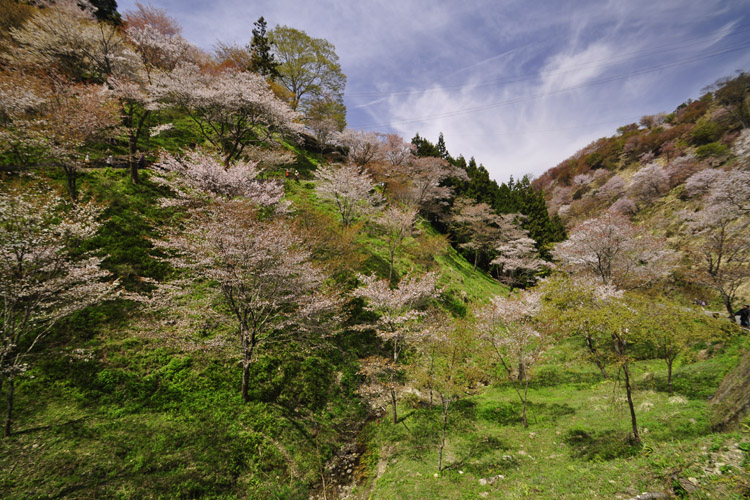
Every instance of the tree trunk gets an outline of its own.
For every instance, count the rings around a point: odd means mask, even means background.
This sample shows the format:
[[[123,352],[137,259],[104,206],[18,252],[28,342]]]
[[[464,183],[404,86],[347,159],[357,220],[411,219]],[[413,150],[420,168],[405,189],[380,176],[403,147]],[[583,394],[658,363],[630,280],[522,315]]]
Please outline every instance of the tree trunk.
[[[130,176],[132,183],[137,185],[139,183],[138,172],[138,163],[135,159],[136,151],[136,138],[131,135],[129,142],[129,164]]]
[[[77,201],[77,182],[78,172],[77,167],[65,165],[63,166],[63,170],[66,176],[66,180],[68,191],[72,201]]]
[[[248,387],[249,383],[249,367],[250,367],[249,363],[245,363],[243,360],[242,383],[241,392],[243,401],[248,403],[249,399],[249,391]]]
[[[528,377],[525,377],[525,382],[524,395],[522,403],[522,421],[524,428],[528,428],[528,422],[526,413],[526,409],[528,396]]]
[[[395,250],[391,250],[390,253],[390,258],[389,265],[390,263],[389,271],[389,275],[388,280],[389,284],[393,285],[393,276],[394,266],[395,254]]]
[[[393,424],[397,424],[398,422],[397,416],[396,397],[395,389],[391,388],[392,410],[392,420]]]
[[[12,415],[13,406],[14,400],[14,378],[12,375],[9,380],[8,389],[7,409],[6,418],[4,429],[4,437],[9,437],[11,433]]]
[[[590,336],[586,336],[585,339],[589,350],[592,355],[594,362],[597,366],[605,379],[608,379],[609,377],[605,369],[604,365],[598,355],[596,348],[594,347],[592,338]]]
[[[640,445],[641,441],[638,430],[635,411],[632,396],[632,388],[630,382],[629,370],[627,362],[623,366],[623,370],[625,378],[626,391],[631,418],[631,422],[634,440],[635,444]]]
[[[450,404],[450,400],[446,399],[444,395],[441,392],[441,400],[443,409],[443,413],[442,432],[441,441],[439,446],[439,450],[438,471],[442,471],[443,450],[445,445],[447,425],[447,418]]]
[[[519,356],[518,369],[517,379],[519,383],[520,382],[526,379],[526,370],[525,363],[523,359],[523,357]]]
[[[668,373],[668,384],[669,394],[672,395],[674,391],[673,392],[672,375],[672,368],[673,362],[674,360],[670,358],[667,358],[666,363],[667,361]]]
[[[723,300],[724,304],[729,316],[729,318],[731,322],[736,324],[736,318],[733,309],[732,301],[730,297],[724,295]]]
[[[249,374],[254,345],[253,341],[249,339],[246,333],[242,335],[243,360],[242,361],[242,381],[241,394],[244,402],[249,402]]]

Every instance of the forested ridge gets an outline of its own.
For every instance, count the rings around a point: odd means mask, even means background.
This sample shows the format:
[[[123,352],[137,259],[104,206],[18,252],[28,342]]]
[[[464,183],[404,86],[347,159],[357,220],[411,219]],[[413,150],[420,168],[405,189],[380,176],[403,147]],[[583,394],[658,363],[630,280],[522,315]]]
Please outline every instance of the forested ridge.
[[[622,127],[535,179],[523,176],[498,184],[475,158],[450,155],[442,134],[434,140],[346,128],[345,75],[331,42],[259,17],[247,47],[219,42],[212,55],[190,44],[168,12],[144,5],[120,14],[114,1],[0,2],[0,395],[3,429],[0,441],[0,489],[2,498],[637,498],[745,498],[750,495],[747,330],[736,323],[734,314],[749,300],[750,98],[747,72],[720,79],[700,99]]]

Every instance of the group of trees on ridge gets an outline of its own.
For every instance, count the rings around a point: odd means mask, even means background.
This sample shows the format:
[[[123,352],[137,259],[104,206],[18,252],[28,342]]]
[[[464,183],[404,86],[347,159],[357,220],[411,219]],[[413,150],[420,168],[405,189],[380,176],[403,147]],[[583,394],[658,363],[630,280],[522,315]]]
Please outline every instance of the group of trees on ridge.
[[[453,403],[497,376],[512,383],[523,406],[518,420],[527,426],[528,384],[535,365],[560,336],[577,338],[585,355],[607,379],[613,370],[623,373],[634,443],[641,443],[629,367],[638,356],[665,359],[671,383],[672,363],[692,342],[720,337],[732,331],[711,319],[650,295],[679,268],[682,257],[665,239],[634,225],[626,213],[606,213],[573,227],[566,242],[561,220],[548,215],[543,196],[527,178],[497,186],[477,162],[449,156],[442,135],[435,145],[417,135],[410,143],[397,136],[344,129],[341,118],[344,81],[330,46],[284,26],[265,35],[265,21],[258,20],[250,48],[219,47],[220,60],[212,59],[182,40],[176,23],[159,10],[142,7],[124,17],[124,28],[98,20],[84,2],[59,0],[38,10],[15,4],[24,19],[11,28],[0,72],[0,140],[4,153],[23,175],[42,158],[64,172],[69,200],[12,171],[0,193],[0,388],[7,390],[5,436],[12,434],[15,381],[32,369],[33,355],[60,320],[80,309],[106,300],[127,299],[146,314],[169,318],[172,304],[187,303],[198,285],[216,298],[216,314],[227,329],[198,337],[188,318],[170,318],[182,340],[207,351],[214,349],[240,361],[239,392],[243,401],[251,401],[250,376],[256,360],[285,342],[305,351],[368,331],[375,339],[367,356],[360,360],[361,396],[376,412],[389,405],[395,424],[401,391],[415,387],[443,410],[437,468],[442,471],[448,419]],[[132,183],[142,184],[135,155],[160,133],[191,134],[184,146],[199,139],[202,147],[160,153],[159,166],[148,172],[149,181],[166,189],[160,208],[174,214],[173,223],[149,239],[176,279],[145,279],[128,292],[101,265],[102,259],[80,248],[100,227],[100,207],[77,187],[86,156],[105,156],[113,138],[125,143]],[[699,246],[684,257],[705,271],[705,282],[716,289],[731,315],[739,288],[748,277],[747,170],[688,178],[691,194],[702,199],[701,208],[690,216]],[[442,305],[440,267],[434,257],[408,270],[398,264],[425,225],[423,220],[448,233],[474,266],[490,269],[511,288],[526,288],[452,314]],[[344,163],[322,163],[314,172],[309,192],[274,174],[291,163],[286,151],[304,131],[304,123],[319,143],[340,146]],[[335,262],[359,233],[377,236],[386,248],[387,273],[355,268],[340,273]],[[325,54],[332,77],[307,88],[291,75],[291,62],[304,60],[273,51],[287,43]],[[295,190],[318,200],[318,209],[291,204],[284,195]],[[313,217],[321,205],[333,216],[335,230]],[[552,266],[539,258],[554,259],[560,268],[536,287],[531,286]],[[562,179],[561,169],[537,182]],[[330,129],[313,124],[333,119]],[[586,186],[578,173],[570,183]]]

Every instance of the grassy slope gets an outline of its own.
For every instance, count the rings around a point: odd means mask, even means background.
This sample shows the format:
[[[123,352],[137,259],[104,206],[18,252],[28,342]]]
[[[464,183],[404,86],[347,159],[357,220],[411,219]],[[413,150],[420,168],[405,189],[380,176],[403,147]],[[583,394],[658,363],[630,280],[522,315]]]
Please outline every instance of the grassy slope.
[[[565,343],[552,350],[537,371],[529,399],[530,428],[524,429],[516,420],[519,407],[513,388],[502,383],[460,403],[450,422],[445,474],[436,478],[438,410],[404,406],[402,424],[368,423],[360,433],[364,413],[356,398],[356,356],[373,350],[361,333],[348,332],[336,339],[338,347],[304,359],[291,347],[260,358],[254,373],[254,402],[244,405],[239,398],[239,372],[234,358],[184,349],[168,340],[170,331],[164,324],[143,320],[134,304],[116,303],[92,309],[67,321],[40,346],[38,364],[18,386],[15,435],[0,442],[0,490],[3,498],[308,498],[319,481],[321,467],[341,445],[359,440],[367,450],[358,471],[362,498],[629,498],[642,491],[663,490],[677,480],[694,477],[702,487],[692,497],[735,498],[748,491],[747,464],[736,444],[750,441],[746,433],[713,434],[709,430],[708,398],[748,344],[741,338],[710,359],[676,369],[677,399],[665,394],[664,365],[656,361],[638,362],[636,402],[646,447],[636,451],[627,446],[628,417],[621,393],[575,356],[576,347]],[[94,244],[112,255],[106,265],[132,287],[138,286],[134,276],[165,277],[169,271],[155,259],[146,238],[175,215],[155,208],[155,200],[165,194],[147,179],[141,187],[130,186],[125,171],[104,170],[85,175],[82,189],[107,206],[110,222]],[[508,290],[473,268],[429,227],[422,224],[420,236],[408,240],[396,263],[399,274],[437,269],[441,272],[442,306],[460,316],[473,304]],[[387,274],[386,250],[372,222],[365,221],[344,251],[358,271]],[[288,184],[289,197],[298,209],[298,220],[305,212],[322,227],[337,229],[331,206],[317,200],[307,182]],[[211,334],[211,301],[200,288],[195,290],[193,319],[207,326],[196,335]],[[487,486],[478,481],[500,474],[505,477]],[[341,282],[344,287],[354,286],[350,279]]]
[[[87,310],[62,324],[40,347],[34,369],[18,385],[13,436],[0,442],[0,488],[3,498],[306,498],[319,480],[320,467],[343,444],[352,440],[365,414],[353,393],[356,383],[356,352],[365,349],[361,333],[346,333],[336,347],[304,358],[290,346],[259,358],[254,374],[255,402],[243,405],[239,393],[239,371],[235,358],[181,348],[180,342],[170,342],[170,328],[141,316],[137,304],[118,302]],[[126,171],[106,169],[85,174],[82,192],[109,207],[105,215],[110,219],[92,246],[112,255],[106,265],[131,288],[138,288],[136,275],[163,279],[169,272],[154,256],[147,237],[155,235],[159,226],[171,223],[174,213],[156,208],[156,200],[165,194],[145,176],[142,186],[130,186]],[[422,236],[410,240],[396,267],[403,272],[438,267],[445,276],[462,276],[460,284],[446,286],[446,304],[453,304],[455,296],[484,297],[504,289],[485,276],[471,271],[470,265],[453,251],[436,259],[426,257],[420,243],[438,236],[425,226]],[[363,254],[364,271],[383,271],[384,247],[370,225],[357,236],[357,251]],[[210,324],[211,300],[196,288],[193,319],[206,322],[207,335],[219,326]],[[315,198],[291,182],[290,199]],[[316,202],[314,209],[325,216],[328,208]],[[351,354],[339,349],[351,346]]]
[[[511,386],[501,384],[460,402],[450,421],[447,455],[448,469],[437,476],[437,446],[440,410],[408,409],[402,422],[395,427],[386,422],[369,426],[372,446],[365,489],[373,499],[422,498],[474,499],[479,498],[563,498],[567,499],[630,498],[645,491],[662,492],[674,486],[676,493],[692,477],[700,487],[690,498],[746,498],[750,487],[748,464],[750,456],[738,448],[750,451],[748,425],[742,431],[726,434],[712,433],[709,427],[710,412],[707,398],[750,343],[741,337],[707,360],[676,369],[676,393],[671,397],[666,391],[664,364],[657,361],[638,362],[635,371],[638,382],[635,398],[640,426],[643,430],[644,447],[638,450],[628,445],[629,419],[623,391],[575,358],[573,345],[558,345],[539,368],[529,395],[529,427],[525,429],[519,422],[520,404]],[[504,476],[484,485],[479,480]]]

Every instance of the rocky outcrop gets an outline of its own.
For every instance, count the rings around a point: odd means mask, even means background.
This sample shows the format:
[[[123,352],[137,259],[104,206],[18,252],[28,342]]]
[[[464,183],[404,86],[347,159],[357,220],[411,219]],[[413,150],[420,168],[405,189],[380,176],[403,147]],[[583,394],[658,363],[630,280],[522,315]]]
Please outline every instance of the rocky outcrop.
[[[742,418],[750,414],[750,351],[744,355],[737,367],[726,375],[719,386],[712,400],[712,427],[717,430],[724,430],[729,429],[738,424]]]

